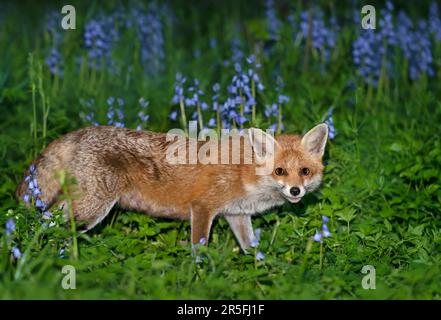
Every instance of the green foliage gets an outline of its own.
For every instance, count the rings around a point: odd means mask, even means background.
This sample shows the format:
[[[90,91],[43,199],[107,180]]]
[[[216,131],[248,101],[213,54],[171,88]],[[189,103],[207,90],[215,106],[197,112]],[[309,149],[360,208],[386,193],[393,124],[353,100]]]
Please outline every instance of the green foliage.
[[[115,77],[109,72],[92,70],[75,62],[75,54],[81,51],[81,34],[85,17],[79,17],[79,29],[70,31],[63,50],[66,60],[63,78],[51,75],[44,65],[45,40],[33,21],[28,19],[20,28],[13,28],[24,14],[32,15],[30,8],[1,18],[0,41],[0,86],[1,129],[0,136],[0,298],[5,299],[187,299],[441,299],[441,149],[439,125],[441,120],[440,60],[436,77],[412,82],[398,77],[379,90],[364,85],[350,66],[350,40],[353,30],[343,27],[337,47],[324,73],[318,66],[321,58],[311,57],[310,68],[303,70],[302,52],[288,34],[282,33],[283,42],[274,48],[273,58],[263,61],[262,76],[267,86],[273,86],[272,69],[279,66],[285,83],[284,91],[292,97],[284,112],[286,132],[300,134],[322,119],[331,104],[335,107],[334,119],[338,135],[327,145],[326,166],[323,185],[319,191],[308,196],[297,206],[288,205],[254,218],[254,226],[263,230],[259,248],[266,258],[258,262],[253,255],[242,254],[225,220],[219,219],[215,222],[208,247],[201,248],[202,263],[197,265],[191,251],[189,223],[159,219],[117,208],[95,229],[85,234],[75,234],[57,212],[53,217],[53,227],[45,228],[35,210],[16,204],[13,196],[16,185],[36,152],[40,152],[44,145],[65,133],[85,125],[78,116],[84,109],[78,99],[95,98],[97,118],[106,120],[106,100],[109,96],[124,97],[128,119],[136,119],[136,103],[141,96],[150,101],[149,130],[164,131],[175,125],[168,118],[175,74],[179,71],[199,78],[203,87],[215,82],[226,83],[231,70],[223,70],[222,61],[228,56],[229,36],[235,32],[235,18],[244,19],[242,26],[250,37],[248,46],[259,45],[267,38],[264,16],[253,13],[260,8],[250,8],[248,16],[230,4],[218,10],[200,5],[191,13],[183,6],[175,5],[176,19],[186,24],[165,29],[166,70],[158,76],[148,77],[138,70],[126,77]],[[61,287],[62,267],[69,264],[77,269],[77,290],[65,290]],[[377,290],[364,290],[361,285],[363,265],[376,266]],[[328,225],[332,235],[324,240],[321,256],[320,245],[311,240],[316,229],[321,229],[321,215],[331,217]],[[123,62],[138,61],[128,35],[114,54]],[[5,224],[11,217],[17,226],[9,240],[6,234]],[[258,96],[257,103],[260,110],[271,101],[270,93]],[[19,246],[23,256],[16,260],[10,253],[12,246]],[[218,39],[218,46],[211,51],[206,48],[211,36]],[[79,3],[79,8],[91,15],[95,9]],[[195,48],[202,48],[200,59],[191,57]],[[76,253],[72,238],[78,240],[78,260]],[[348,89],[348,83],[355,83],[356,90]]]

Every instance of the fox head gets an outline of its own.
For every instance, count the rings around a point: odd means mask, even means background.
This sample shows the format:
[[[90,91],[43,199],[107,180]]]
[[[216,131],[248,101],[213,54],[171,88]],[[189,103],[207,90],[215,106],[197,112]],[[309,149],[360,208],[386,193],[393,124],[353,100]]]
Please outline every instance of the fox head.
[[[305,194],[318,188],[322,179],[323,168],[322,159],[325,149],[328,133],[328,126],[324,123],[316,126],[306,133],[303,137],[292,135],[281,135],[275,139],[270,135],[258,129],[252,129],[248,130],[250,142],[253,148],[256,161],[258,165],[266,167],[264,176],[265,184],[273,189],[278,190],[285,199],[293,203],[299,202]]]

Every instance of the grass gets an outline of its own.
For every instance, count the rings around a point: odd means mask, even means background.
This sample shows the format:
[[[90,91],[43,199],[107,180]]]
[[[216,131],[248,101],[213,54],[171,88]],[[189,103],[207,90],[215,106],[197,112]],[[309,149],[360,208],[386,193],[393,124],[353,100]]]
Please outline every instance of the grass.
[[[243,3],[226,2],[222,7],[206,1],[190,8],[171,1],[164,29],[165,68],[155,76],[143,74],[132,40],[133,34],[125,34],[119,45],[112,53],[112,58],[120,63],[122,72],[117,76],[107,69],[97,70],[77,63],[75,57],[86,54],[81,42],[84,22],[100,10],[97,3],[91,6],[79,2],[77,9],[77,30],[65,31],[62,53],[65,60],[63,78],[51,75],[43,59],[51,43],[50,36],[42,28],[44,12],[53,7],[5,5],[11,13],[0,17],[0,81],[1,130],[0,135],[0,251],[0,297],[4,299],[342,299],[441,299],[441,190],[440,186],[441,150],[439,127],[441,119],[441,76],[440,43],[433,47],[436,76],[429,78],[424,75],[415,81],[408,80],[405,71],[392,79],[384,78],[379,88],[368,86],[357,74],[351,59],[351,42],[356,28],[347,25],[340,31],[337,45],[323,71],[322,59],[314,52],[309,53],[292,41],[290,31],[283,29],[281,39],[271,49],[270,55],[258,54],[263,64],[260,74],[267,89],[258,96],[256,125],[263,127],[270,125],[262,115],[262,107],[276,98],[274,70],[278,69],[285,83],[284,92],[292,98],[283,108],[284,124],[288,133],[302,133],[321,120],[331,105],[335,107],[334,120],[338,135],[327,146],[324,182],[319,191],[306,197],[300,204],[285,206],[254,218],[254,227],[262,230],[259,249],[266,257],[258,262],[253,255],[242,255],[225,220],[217,219],[213,227],[209,246],[202,249],[205,259],[197,266],[191,253],[189,223],[159,219],[115,208],[99,226],[85,234],[78,234],[58,217],[54,227],[42,228],[37,211],[17,204],[13,196],[16,185],[32,159],[48,143],[65,133],[87,125],[78,114],[88,111],[78,100],[94,98],[94,110],[98,120],[105,123],[107,108],[105,100],[111,95],[125,100],[124,112],[128,126],[136,127],[137,100],[142,96],[150,101],[147,128],[154,131],[164,131],[181,125],[168,119],[169,112],[180,108],[170,104],[176,71],[199,79],[206,93],[214,82],[227,83],[235,69],[222,66],[222,61],[229,58],[229,41],[238,27],[243,35],[244,52],[249,52],[267,41],[262,5],[250,8]],[[62,269],[66,264],[76,267],[76,290],[65,290],[61,287]],[[332,235],[321,245],[310,240],[316,230],[321,228],[321,215],[330,217],[328,225]],[[376,268],[376,290],[364,290],[361,285],[364,275],[360,272],[366,264]],[[17,225],[11,243],[7,242],[4,224],[13,216]],[[24,255],[17,260],[9,253],[12,243],[20,248]],[[401,5],[415,16],[423,15],[421,9],[407,3]],[[339,8],[338,15],[343,21],[350,8]],[[218,46],[211,49],[208,44],[211,37],[217,38]],[[192,56],[197,48],[201,51],[199,58]],[[64,256],[60,257],[60,249],[65,249]],[[133,72],[125,73],[131,65]]]

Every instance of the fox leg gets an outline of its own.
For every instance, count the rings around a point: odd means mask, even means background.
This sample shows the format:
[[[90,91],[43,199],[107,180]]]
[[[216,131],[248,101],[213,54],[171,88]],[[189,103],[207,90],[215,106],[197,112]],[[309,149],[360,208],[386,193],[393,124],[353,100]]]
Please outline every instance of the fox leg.
[[[224,215],[229,224],[241,247],[244,252],[247,253],[247,249],[251,247],[253,240],[255,240],[255,237],[251,221],[251,215],[242,215],[238,214],[236,215]]]
[[[192,203],[190,211],[191,217],[191,234],[192,242],[193,246],[197,244],[207,244],[212,223],[214,216],[210,211],[203,206],[196,203]]]
[[[72,206],[73,212],[75,219],[81,226],[81,230],[87,231],[91,229],[105,218],[115,204],[118,199],[114,199],[107,197],[101,198],[96,195],[84,195],[78,199],[72,200]],[[69,219],[69,208],[66,204],[64,207],[65,214],[67,219]]]

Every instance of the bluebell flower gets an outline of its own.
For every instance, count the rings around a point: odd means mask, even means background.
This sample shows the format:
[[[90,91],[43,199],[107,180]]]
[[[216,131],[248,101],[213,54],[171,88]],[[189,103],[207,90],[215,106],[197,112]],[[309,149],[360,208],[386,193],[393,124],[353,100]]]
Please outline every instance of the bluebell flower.
[[[210,118],[208,122],[208,126],[212,128],[215,127],[216,127],[216,119],[214,118]]]
[[[109,106],[113,106],[114,102],[115,102],[115,98],[112,96],[110,97],[109,97],[106,101],[108,105]]]
[[[50,219],[52,216],[52,214],[48,211],[44,211],[43,213],[43,217]]]
[[[330,237],[331,235],[331,234],[326,224],[323,224],[322,229],[323,229],[322,231],[323,237]]]
[[[267,28],[270,40],[277,40],[278,38],[278,34],[279,30],[281,27],[281,23],[277,16],[276,10],[275,7],[274,0],[265,0],[265,13],[267,21]]]
[[[39,209],[41,213],[42,211],[46,210],[46,205],[44,201],[39,197],[42,193],[40,189],[39,190],[38,182],[36,177],[36,173],[37,174],[35,165],[31,164],[29,168],[29,174],[25,179],[25,180],[28,184],[27,189],[24,195],[23,199],[28,202],[30,202],[31,198],[33,198],[35,202],[34,203],[35,207]]]
[[[203,111],[208,109],[208,104],[205,102],[201,102],[201,110],[203,110]]]
[[[313,10],[309,11],[303,11],[301,14],[301,18],[300,27],[304,40],[306,40],[310,33],[311,37],[311,41],[312,47],[321,52],[325,59],[325,61],[328,61],[330,57],[330,50],[336,47],[336,32],[332,28],[328,27],[325,23],[323,11],[318,8],[314,8]],[[312,14],[311,21],[311,33],[309,29],[310,27],[310,20],[309,15]]]
[[[144,113],[145,112],[141,111],[138,114],[138,116],[143,123],[148,121],[149,117],[149,115]]]
[[[397,22],[397,27],[396,34],[397,42],[405,57],[408,61],[408,70],[409,78],[413,80],[417,79],[422,74],[426,74],[430,76],[434,75],[432,64],[433,60],[431,46],[431,42],[427,32],[428,27],[426,22],[422,20],[419,21],[416,28],[413,25],[412,20],[402,11],[398,13]]]
[[[139,103],[141,107],[142,108],[144,109],[148,107],[149,103],[149,101],[145,100],[142,96],[139,100]]]
[[[405,58],[409,61],[408,68],[409,77],[414,80],[421,74],[425,73],[430,76],[433,75],[431,45],[428,33],[426,21],[420,21],[416,28],[413,24],[410,18],[402,11],[398,13],[396,25],[394,27],[393,16],[393,4],[389,0],[386,4],[386,8],[380,11],[379,31],[369,30],[361,30],[358,38],[353,45],[353,59],[358,69],[358,73],[364,78],[367,83],[377,86],[382,70],[384,70],[386,75],[393,75],[394,68],[400,68],[401,65],[394,66],[392,54],[398,44]]]
[[[11,249],[13,255],[15,259],[19,259],[22,255],[22,254],[19,248],[17,247],[13,247],[12,250]]]
[[[177,119],[178,113],[177,111],[173,111],[169,114],[169,118],[174,121],[178,120]]]
[[[321,120],[328,125],[329,133],[328,131],[328,136],[330,140],[333,140],[335,137],[337,133],[336,128],[335,130],[334,122],[332,117],[334,109],[334,108],[332,105],[327,112],[326,116]]]
[[[137,7],[132,8],[131,12],[131,16],[135,21],[136,30],[140,44],[140,56],[142,64],[146,73],[152,75],[156,75],[164,70],[164,60],[165,56],[164,41],[164,27],[161,18],[164,14],[164,9],[152,2],[146,9]]]
[[[176,76],[175,87],[175,91],[174,95],[172,99],[172,103],[175,104],[181,103],[179,102],[184,99],[185,99],[184,94],[184,89],[183,87],[186,81],[186,78],[181,75],[183,74],[177,73]]]
[[[313,240],[317,242],[322,242],[322,234],[320,232],[316,231],[315,235],[313,236]]]
[[[250,247],[256,248],[259,244],[261,232],[261,229],[259,228],[257,228],[254,233],[255,233],[255,237],[252,241],[250,245],[252,246]]]
[[[266,107],[264,111],[264,115],[268,118],[272,117],[272,116],[276,117],[278,116],[279,108],[277,104],[275,103],[274,103],[269,106]]]
[[[46,55],[45,59],[45,63],[49,68],[50,72],[54,75],[63,76],[63,64],[60,49],[62,45],[62,35],[61,28],[59,22],[62,17],[58,11],[51,11],[46,15],[45,20],[45,30],[49,35],[50,47]]]
[[[199,244],[204,245],[206,244],[206,239],[203,237],[202,237],[199,242]]]
[[[288,96],[281,94],[279,94],[278,97],[278,103],[281,104],[289,102],[290,98]]]
[[[45,209],[46,205],[45,204],[42,200],[38,199],[36,199],[35,203],[35,207],[36,207],[40,209]]]
[[[95,120],[95,114],[93,110],[95,106],[95,101],[93,98],[89,99],[84,99],[80,98],[80,104],[86,109],[86,113],[82,112],[80,112],[80,117],[87,122],[95,126],[101,125]]]
[[[441,40],[441,20],[439,14],[439,10],[438,3],[434,1],[430,3],[429,12],[429,28],[430,32],[434,35],[436,41],[440,42]]]
[[[212,88],[212,90],[216,93],[218,93],[220,90],[220,85],[219,83],[215,83]]]
[[[326,224],[329,220],[330,219],[326,216],[322,216],[322,231],[320,232],[316,230],[316,232],[314,236],[313,235],[313,240],[321,243],[323,240],[323,238],[326,238],[331,236],[331,234]]]
[[[61,55],[59,49],[56,47],[52,47],[49,52],[45,59],[45,63],[49,68],[50,72],[54,75],[62,76],[63,75]]]
[[[119,36],[119,32],[116,27],[115,21],[115,17],[111,15],[105,15],[101,14],[101,15],[86,22],[83,35],[85,48],[87,52],[89,67],[101,69],[103,65],[112,66],[113,62],[111,59],[111,52]]]
[[[261,261],[264,260],[264,256],[262,252],[260,251],[256,253],[256,259],[257,261]]]
[[[242,48],[242,44],[239,38],[238,37],[234,37],[231,42],[232,59],[231,59],[233,63],[239,63],[243,60],[244,54]]]
[[[379,32],[383,40],[385,40],[389,45],[393,45],[396,44],[396,38],[395,29],[393,23],[393,13],[394,7],[391,1],[387,1],[386,3],[386,7],[385,9],[380,11],[381,15],[381,19],[379,21]]]
[[[11,218],[7,220],[6,225],[6,235],[9,236],[15,231],[15,226],[16,228],[15,224],[14,219]]]
[[[29,203],[30,201],[30,195],[26,193],[25,195],[24,193],[23,199],[25,203]]]

